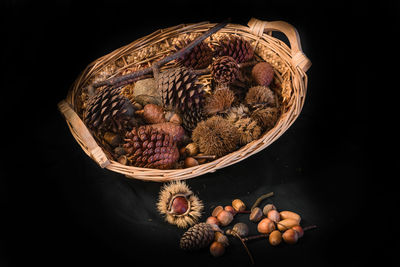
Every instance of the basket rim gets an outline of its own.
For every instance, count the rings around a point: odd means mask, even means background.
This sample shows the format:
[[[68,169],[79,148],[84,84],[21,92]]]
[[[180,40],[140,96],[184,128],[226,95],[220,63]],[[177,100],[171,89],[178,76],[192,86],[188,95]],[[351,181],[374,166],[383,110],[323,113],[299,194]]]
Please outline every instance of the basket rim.
[[[219,32],[250,37],[256,40],[256,46],[264,46],[270,49],[272,43],[274,52],[278,54],[287,65],[294,92],[289,100],[291,102],[287,111],[282,114],[273,128],[264,133],[259,139],[255,140],[224,156],[207,163],[188,168],[163,170],[130,166],[124,165],[114,160],[110,159],[101,166],[107,169],[124,175],[128,177],[146,181],[165,182],[173,180],[180,180],[192,178],[208,173],[212,173],[219,169],[235,164],[261,151],[270,145],[275,141],[292,125],[299,115],[303,107],[307,90],[307,84],[308,80],[305,71],[301,67],[293,65],[291,50],[284,42],[264,32],[256,36],[251,28],[238,24],[230,23]],[[147,45],[153,40],[167,34],[182,34],[188,32],[204,31],[216,24],[207,21],[198,23],[182,24],[159,30],[140,38],[105,55],[95,60],[87,66],[77,78],[69,90],[65,100],[74,112],[78,113],[77,107],[75,101],[76,95],[91,75],[93,75],[95,68],[99,69],[125,53],[130,49],[141,49]],[[99,163],[95,156],[84,139],[82,139],[77,128],[71,122],[67,120],[68,126],[73,136],[87,155]]]

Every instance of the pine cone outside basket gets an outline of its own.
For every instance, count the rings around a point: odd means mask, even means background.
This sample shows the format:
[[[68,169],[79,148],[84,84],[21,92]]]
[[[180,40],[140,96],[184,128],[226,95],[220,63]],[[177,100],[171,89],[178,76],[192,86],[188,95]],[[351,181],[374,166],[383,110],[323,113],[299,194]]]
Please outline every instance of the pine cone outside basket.
[[[179,157],[179,152],[174,137],[161,131],[158,131],[149,127],[141,126],[137,128],[136,127],[126,134],[126,142],[123,146],[130,164],[137,167],[164,169],[171,169]]]
[[[180,245],[181,249],[186,250],[197,250],[208,246],[214,239],[214,230],[213,230],[211,225],[207,223],[199,223],[189,228],[183,235],[180,240]]]
[[[219,57],[214,60],[211,66],[211,72],[212,76],[217,83],[225,84],[229,84],[235,81],[239,73],[239,66],[235,59],[229,56],[221,56],[223,57]]]
[[[210,65],[212,61],[213,53],[210,47],[206,43],[202,42],[200,44],[196,46],[187,54],[177,59],[177,62],[188,68],[190,67],[194,69],[198,69],[205,68],[209,65]],[[180,41],[179,41],[177,45],[175,45],[173,50],[175,52],[188,45],[191,41],[189,39],[185,39]]]
[[[120,134],[123,133],[133,125],[133,117],[135,109],[134,107],[127,97],[120,94],[120,88],[107,87],[97,92],[88,100],[86,109],[83,115],[85,123],[89,129],[98,133],[102,133],[109,131]]]
[[[235,36],[228,38],[228,37],[221,40],[220,41],[217,46],[215,50],[215,54],[219,57],[224,56],[229,56],[233,58],[239,63],[245,62],[251,59],[254,55],[254,50],[250,43],[244,39],[236,36]]]

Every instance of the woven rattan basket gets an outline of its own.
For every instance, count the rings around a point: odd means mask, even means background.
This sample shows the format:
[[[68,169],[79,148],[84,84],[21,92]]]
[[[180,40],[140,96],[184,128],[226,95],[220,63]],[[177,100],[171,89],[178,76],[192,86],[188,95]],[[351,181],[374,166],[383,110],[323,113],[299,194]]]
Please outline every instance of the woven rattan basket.
[[[261,138],[242,147],[238,150],[208,163],[189,168],[165,170],[142,168],[124,165],[107,157],[107,155],[97,143],[81,119],[82,115],[82,88],[95,81],[114,77],[142,67],[147,67],[167,54],[171,53],[172,45],[177,38],[189,35],[198,36],[216,25],[208,22],[193,24],[184,24],[157,31],[116,50],[94,61],[82,72],[73,85],[66,98],[58,104],[58,108],[65,118],[73,136],[82,148],[84,152],[102,167],[125,175],[129,177],[144,180],[162,182],[196,177],[236,163],[264,149],[281,136],[291,125],[299,115],[304,103],[307,87],[307,77],[305,73],[312,64],[302,51],[297,30],[291,25],[282,21],[267,22],[252,18],[248,23],[248,27],[235,24],[229,24],[213,35],[212,38],[218,38],[228,34],[238,35],[247,40],[253,45],[258,56],[272,65],[276,72],[276,76],[282,84],[282,94],[283,102],[281,106],[281,115],[274,128],[263,134]],[[279,31],[286,35],[290,43],[290,48],[282,41],[272,36],[271,31]]]

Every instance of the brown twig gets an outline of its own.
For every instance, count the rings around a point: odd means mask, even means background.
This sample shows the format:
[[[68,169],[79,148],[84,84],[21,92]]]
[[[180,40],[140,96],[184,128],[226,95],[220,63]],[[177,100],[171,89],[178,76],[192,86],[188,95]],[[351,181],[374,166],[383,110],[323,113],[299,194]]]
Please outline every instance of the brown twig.
[[[230,231],[230,234],[234,236],[240,240],[244,247],[246,251],[249,256],[251,262],[254,266],[255,263],[251,253],[250,252],[245,242],[245,238],[242,238],[239,234],[234,231]]]
[[[214,155],[196,155],[194,156],[193,157],[193,158],[198,159],[214,159],[217,157]]]
[[[261,234],[257,235],[250,236],[243,238],[243,241],[246,242],[248,241],[260,239],[269,237],[270,234]],[[304,232],[314,229],[318,228],[317,227],[316,225],[309,225],[311,226],[304,227],[303,230]],[[285,227],[288,229],[290,228]]]
[[[270,192],[270,193],[265,194],[259,197],[254,203],[251,209],[252,210],[256,207],[258,207],[261,202],[265,199],[273,196],[274,194],[274,192]]]
[[[228,24],[228,20],[218,24],[210,29],[206,32],[194,40],[185,47],[184,47],[175,53],[168,56],[156,62],[150,67],[145,68],[128,74],[112,78],[102,81],[93,84],[88,86],[88,90],[92,90],[93,88],[97,88],[101,86],[113,86],[117,84],[120,84],[128,80],[130,80],[149,74],[153,73],[154,70],[159,68],[163,65],[167,63],[180,57],[184,56],[191,51],[194,47],[213,34]]]

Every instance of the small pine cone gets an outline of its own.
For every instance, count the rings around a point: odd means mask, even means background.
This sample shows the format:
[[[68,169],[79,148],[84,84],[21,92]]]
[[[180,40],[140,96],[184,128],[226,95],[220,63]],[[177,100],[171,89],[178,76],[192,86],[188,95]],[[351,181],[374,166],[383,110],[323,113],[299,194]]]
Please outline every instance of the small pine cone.
[[[258,139],[261,134],[262,131],[260,126],[258,126],[257,122],[253,120],[250,118],[241,118],[234,123],[235,127],[237,127],[240,134],[240,144],[243,145],[249,143],[254,140]]]
[[[193,131],[193,130],[201,120],[202,122],[206,117],[203,111],[199,109],[194,109],[190,111],[182,114],[182,126],[188,131]]]
[[[273,128],[277,121],[279,116],[279,112],[277,108],[275,107],[268,107],[266,108],[260,108],[256,110],[251,114],[251,118],[256,121],[259,126],[265,131],[270,129]]]
[[[245,62],[253,58],[254,54],[254,50],[250,44],[249,42],[242,38],[235,36],[233,36],[229,38],[225,38],[221,40],[216,48],[216,56],[229,56],[233,58],[239,63]]]
[[[214,92],[213,95],[209,96],[206,100],[206,102],[204,108],[206,114],[210,115],[214,115],[220,112],[226,111],[226,110],[230,108],[232,104],[235,99],[235,96],[233,92],[228,88],[224,88]]]
[[[207,223],[199,223],[189,228],[183,235],[180,240],[180,248],[184,250],[196,250],[207,247],[214,239],[214,231],[211,225]]]
[[[102,133],[106,132],[123,133],[134,125],[133,117],[135,109],[134,107],[127,97],[120,94],[121,88],[108,87],[97,92],[88,100],[83,117],[84,123],[93,131]]]
[[[162,131],[158,131],[149,127],[142,126],[138,128],[134,128],[126,134],[126,142],[123,146],[130,164],[137,167],[163,169],[169,169],[173,167],[175,163],[179,158],[179,152],[174,139],[173,136],[166,134]]]
[[[206,43],[202,42],[201,43],[197,45],[187,54],[177,59],[177,62],[182,65],[189,68],[198,69],[205,68],[209,65],[210,65],[212,61],[213,53],[210,47]],[[191,41],[188,39],[183,39],[185,40],[180,40],[177,45],[174,46],[174,52],[176,52],[181,49],[187,46]]]
[[[198,82],[198,78],[196,74],[191,70],[183,67],[179,68],[173,68],[159,74],[157,80],[158,87],[161,92],[164,107],[171,107],[183,113],[195,109],[201,109],[204,103],[204,91],[202,87]]]
[[[212,76],[217,83],[225,84],[229,84],[235,81],[239,73],[239,66],[235,59],[229,56],[221,56],[223,57],[216,58],[213,62],[211,66],[211,72]]]
[[[246,96],[245,100],[248,105],[256,105],[260,104],[270,106],[276,106],[276,101],[274,92],[268,87],[262,86],[253,86],[255,87],[251,87],[246,95]]]

